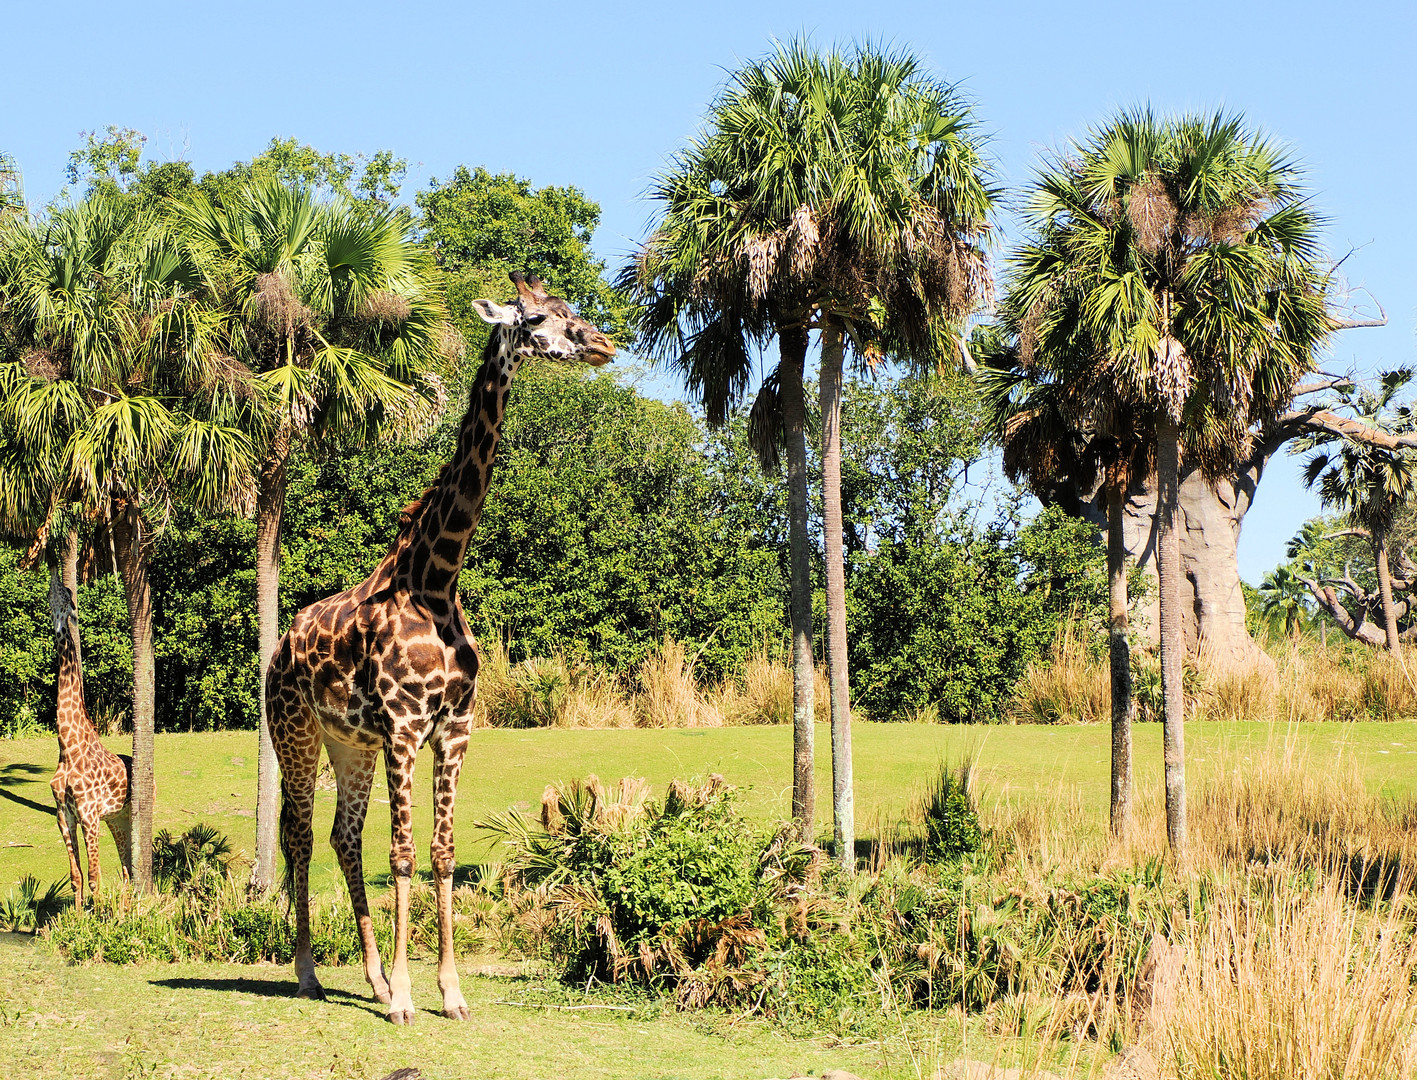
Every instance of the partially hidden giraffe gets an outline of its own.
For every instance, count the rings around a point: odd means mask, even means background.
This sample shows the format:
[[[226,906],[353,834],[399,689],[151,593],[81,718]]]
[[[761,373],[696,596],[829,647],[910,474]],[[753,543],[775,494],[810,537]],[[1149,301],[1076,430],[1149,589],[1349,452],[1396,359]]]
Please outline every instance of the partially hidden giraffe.
[[[129,756],[115,754],[104,747],[86,709],[78,643],[79,633],[74,598],[56,568],[51,568],[50,606],[53,618],[57,659],[57,727],[60,759],[50,786],[57,806],[58,827],[68,856],[76,908],[83,905],[84,882],[78,851],[80,829],[87,852],[89,891],[96,896],[101,884],[99,845],[100,822],[106,822],[117,845],[124,882],[130,878],[130,785],[132,762]]]
[[[346,879],[362,945],[366,978],[394,1024],[410,1024],[415,1017],[407,959],[409,896],[415,861],[411,823],[411,793],[416,753],[426,741],[433,747],[435,818],[430,853],[436,892],[439,933],[438,981],[445,1017],[462,1020],[469,1016],[453,959],[452,878],[454,863],[454,802],[472,719],[479,655],[458,596],[456,583],[489,486],[511,381],[523,359],[537,356],[584,362],[597,367],[610,361],[617,350],[605,334],[578,316],[564,300],[547,294],[538,279],[512,274],[518,297],[506,304],[476,299],[475,308],[492,329],[459,431],[456,453],[423,496],[404,511],[395,543],[376,569],[358,586],[303,608],[277,646],[267,674],[268,721],[280,765],[282,796],[280,830],[287,885],[297,920],[296,956],[297,996],[323,998],[310,947],[308,873],[313,844],[312,814],[320,752],[324,746],[336,777],[337,797],[331,841]],[[394,961],[385,974],[374,937],[362,869],[361,836],[379,751],[384,755],[392,829],[390,859],[395,895]]]

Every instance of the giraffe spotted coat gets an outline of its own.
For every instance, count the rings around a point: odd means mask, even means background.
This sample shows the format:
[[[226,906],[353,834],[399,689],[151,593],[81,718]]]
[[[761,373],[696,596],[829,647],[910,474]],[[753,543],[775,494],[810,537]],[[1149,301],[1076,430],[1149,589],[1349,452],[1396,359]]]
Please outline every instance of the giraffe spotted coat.
[[[519,296],[509,304],[475,301],[480,316],[493,327],[460,429],[456,456],[444,466],[434,486],[405,511],[395,544],[370,576],[350,590],[312,604],[298,613],[272,656],[267,676],[268,720],[282,775],[281,843],[297,922],[296,967],[300,996],[323,997],[309,946],[308,868],[313,846],[312,810],[320,752],[323,746],[337,778],[337,801],[331,842],[346,878],[363,950],[366,979],[394,1023],[412,1023],[414,1014],[407,960],[409,887],[416,863],[412,834],[411,797],[415,757],[425,742],[433,747],[434,828],[429,851],[437,890],[440,954],[438,979],[445,1017],[467,1019],[453,958],[451,896],[454,859],[454,802],[472,719],[479,659],[455,586],[486,496],[512,378],[523,358],[539,356],[606,364],[616,351],[607,337],[533,280],[513,275]],[[383,752],[392,826],[390,864],[395,886],[395,951],[391,973],[385,974],[375,942],[363,877],[361,837],[379,752]]]

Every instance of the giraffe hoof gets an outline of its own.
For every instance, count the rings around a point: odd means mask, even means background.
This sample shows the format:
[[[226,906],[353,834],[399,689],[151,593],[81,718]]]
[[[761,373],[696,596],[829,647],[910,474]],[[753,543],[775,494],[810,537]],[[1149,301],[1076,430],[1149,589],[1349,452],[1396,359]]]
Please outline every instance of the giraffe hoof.
[[[299,999],[317,1000],[322,1001],[326,1000],[326,996],[322,986],[318,984],[311,985],[301,985],[297,991],[296,997]]]
[[[413,1010],[403,1011],[396,1010],[389,1013],[389,1020],[394,1024],[400,1026],[409,1026],[413,1024],[415,1018],[415,1014]]]
[[[386,984],[383,988],[373,987],[373,995],[376,1002],[380,1004],[387,1005],[391,1004],[392,1000],[392,995],[390,990]]]
[[[461,1006],[443,1010],[443,1016],[448,1019],[459,1021],[465,1021],[469,1019],[469,1013],[466,1007]]]

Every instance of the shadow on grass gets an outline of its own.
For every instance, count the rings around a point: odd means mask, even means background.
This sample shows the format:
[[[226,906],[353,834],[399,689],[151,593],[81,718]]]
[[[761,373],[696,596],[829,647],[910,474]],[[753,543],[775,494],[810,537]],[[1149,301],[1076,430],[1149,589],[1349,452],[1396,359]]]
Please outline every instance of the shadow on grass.
[[[234,978],[174,978],[150,980],[150,985],[177,990],[203,990],[232,993],[244,993],[267,998],[295,998],[294,986],[288,981],[273,981],[238,977]],[[384,1015],[381,1006],[364,997],[336,989],[325,988],[326,1000],[331,1003],[360,1009],[380,1017]]]
[[[453,873],[453,881],[454,887],[480,884],[488,877],[492,864],[482,863],[463,863],[455,866]],[[383,888],[392,887],[393,877],[391,873],[365,874],[366,886]],[[432,885],[433,881],[431,873],[426,869],[419,869],[414,876],[414,881]]]
[[[28,763],[12,763],[0,769],[0,796],[18,804],[53,817],[57,812],[55,806],[38,803],[7,789],[13,784],[34,782],[35,774],[44,774],[51,771],[44,766]]]

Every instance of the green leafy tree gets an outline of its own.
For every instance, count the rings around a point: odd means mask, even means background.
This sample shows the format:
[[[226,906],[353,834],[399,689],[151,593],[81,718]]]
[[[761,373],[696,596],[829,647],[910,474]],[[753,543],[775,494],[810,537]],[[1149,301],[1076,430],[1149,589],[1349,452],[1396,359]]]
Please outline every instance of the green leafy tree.
[[[256,494],[256,582],[261,664],[256,854],[252,879],[259,889],[274,885],[278,770],[266,722],[264,668],[279,639],[280,540],[290,452],[302,438],[339,436],[361,442],[417,430],[442,403],[440,375],[461,343],[446,322],[438,282],[403,209],[318,199],[311,189],[258,169],[250,182],[214,201],[199,189],[179,209],[182,228],[212,304],[226,316],[228,354],[237,362],[231,378],[249,391],[248,425],[262,447]]]
[[[1176,525],[1180,451],[1216,474],[1232,467],[1253,426],[1279,415],[1334,324],[1326,307],[1327,272],[1318,241],[1319,220],[1302,194],[1299,169],[1277,145],[1225,114],[1164,117],[1142,110],[1122,114],[1045,164],[1026,196],[1029,238],[1012,257],[1010,292],[1020,365],[1049,365],[1073,404],[1059,413],[1078,432],[1080,416],[1109,427],[1109,417],[1124,411],[1153,425],[1158,494],[1157,532],[1168,837],[1177,854],[1186,847],[1180,563]]]
[[[502,290],[510,272],[534,273],[543,279],[549,291],[569,301],[581,314],[619,343],[629,340],[629,308],[623,296],[604,279],[605,264],[593,256],[589,245],[600,218],[600,206],[574,187],[533,187],[527,179],[459,166],[446,182],[435,179],[415,196],[426,241],[431,245],[445,274],[451,314],[476,344],[488,330],[471,306],[473,300]]]
[[[1262,614],[1273,625],[1278,625],[1291,640],[1297,641],[1308,623],[1310,616],[1309,594],[1304,584],[1292,569],[1282,566],[1265,575],[1258,590]]]
[[[706,130],[679,153],[652,193],[665,207],[651,237],[622,279],[643,304],[640,327],[652,352],[676,365],[715,423],[750,386],[753,347],[777,337],[781,362],[757,395],[754,437],[764,466],[774,467],[780,450],[787,458],[795,680],[794,817],[807,829],[811,820],[811,643],[803,376],[810,329],[820,328],[822,341],[823,491],[829,654],[831,666],[835,829],[842,859],[852,859],[853,839],[840,447],[842,374],[848,341],[859,361],[871,364],[888,355],[919,365],[936,365],[956,352],[962,322],[987,293],[987,271],[981,247],[994,195],[970,110],[954,89],[926,75],[916,57],[863,45],[845,56],[797,41],[736,72],[709,111]]]

